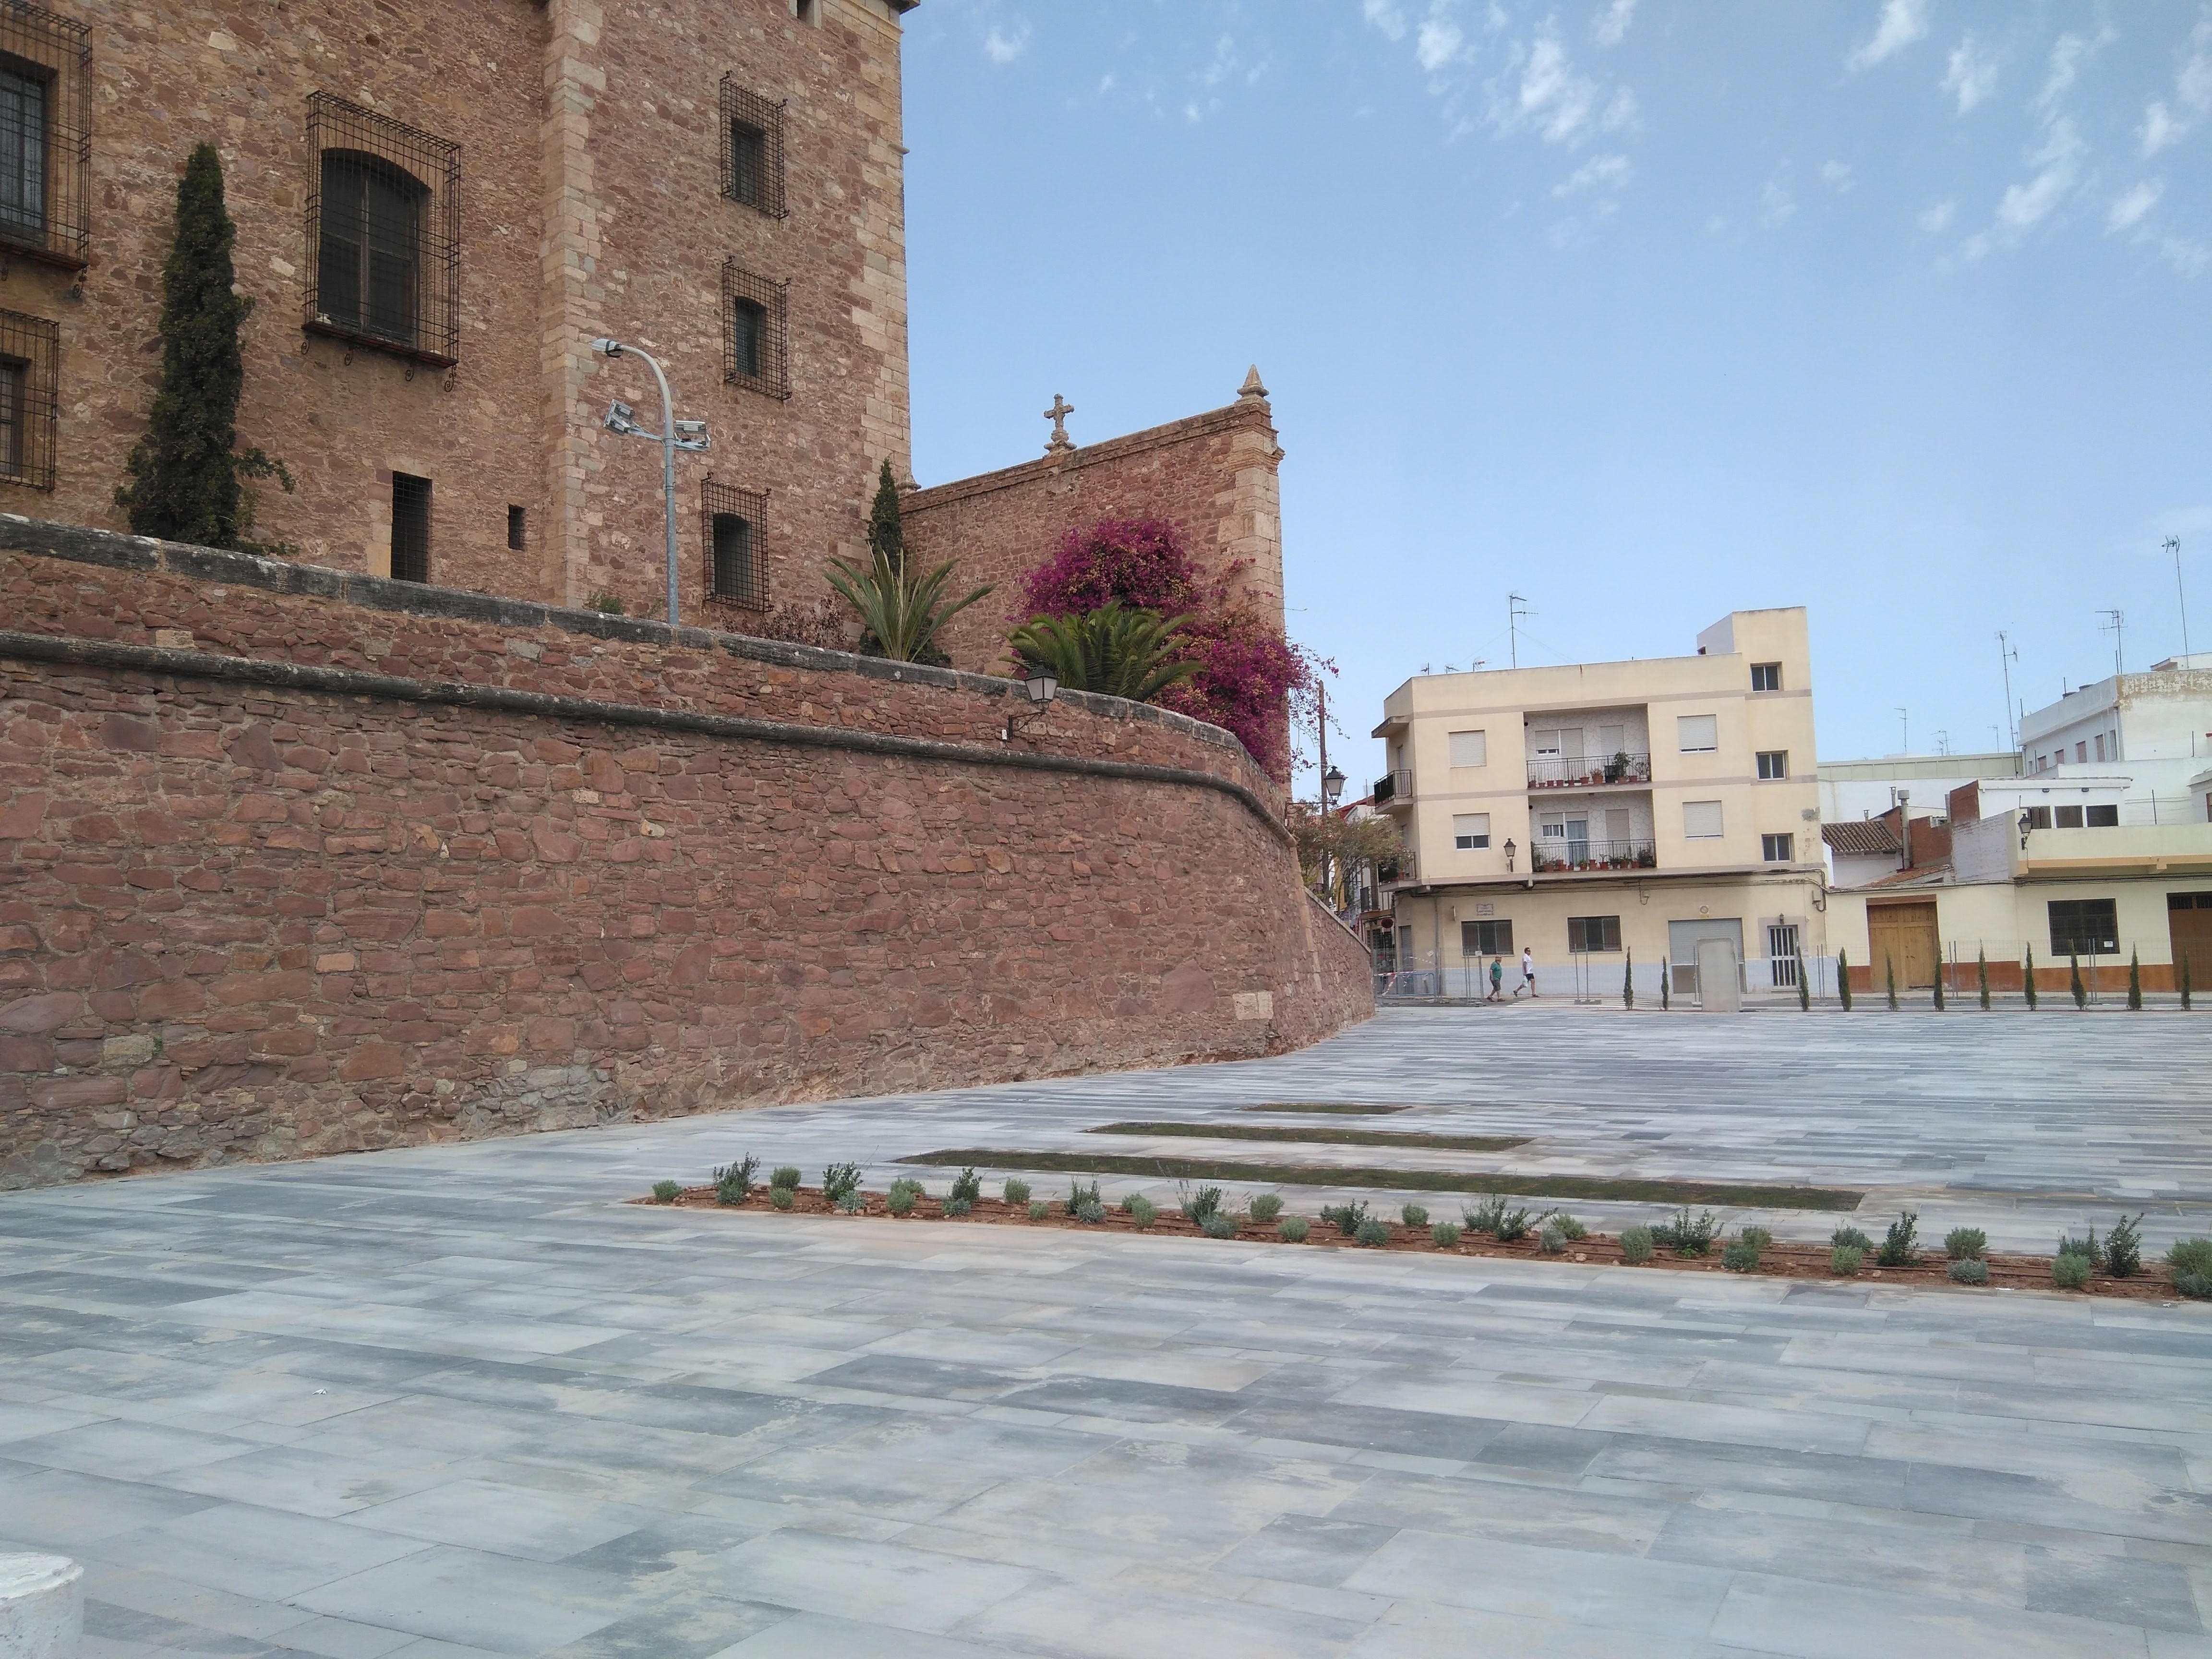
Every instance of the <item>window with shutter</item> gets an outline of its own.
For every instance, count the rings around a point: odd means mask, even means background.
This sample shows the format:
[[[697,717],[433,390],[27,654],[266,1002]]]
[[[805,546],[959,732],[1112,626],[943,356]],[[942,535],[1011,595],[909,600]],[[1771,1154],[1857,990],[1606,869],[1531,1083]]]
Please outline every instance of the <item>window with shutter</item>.
[[[1723,836],[1723,803],[1717,800],[1705,801],[1686,801],[1683,805],[1685,836],[1690,839],[1715,839]]]
[[[1449,732],[1449,764],[1454,768],[1486,766],[1486,732],[1482,731]]]
[[[1717,750],[1717,718],[1712,714],[1678,716],[1678,747],[1681,753],[1712,752]]]
[[[1490,847],[1490,817],[1488,814],[1454,815],[1453,823],[1455,850],[1480,850]]]

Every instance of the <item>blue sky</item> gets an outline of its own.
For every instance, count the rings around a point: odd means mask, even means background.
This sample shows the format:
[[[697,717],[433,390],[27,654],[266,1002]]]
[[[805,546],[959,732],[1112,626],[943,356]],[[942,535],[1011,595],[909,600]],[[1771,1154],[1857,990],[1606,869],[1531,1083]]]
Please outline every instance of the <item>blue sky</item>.
[[[1675,654],[1731,608],[1808,605],[1823,758],[1896,752],[1904,705],[1914,750],[1988,749],[2004,713],[1996,631],[2017,642],[2014,688],[2033,708],[2113,665],[2103,610],[2122,609],[2130,669],[2182,647],[2168,535],[2181,538],[2197,650],[2212,649],[2212,1],[1583,0],[929,0],[907,17],[906,81],[915,471],[930,483],[1040,453],[1052,394],[1066,394],[1080,443],[1225,404],[1256,361],[1280,428],[1291,632],[1340,665],[1332,756],[1362,781],[1380,765],[1370,730],[1386,692],[1424,666],[1505,665],[1508,591],[1528,599],[1522,664]]]

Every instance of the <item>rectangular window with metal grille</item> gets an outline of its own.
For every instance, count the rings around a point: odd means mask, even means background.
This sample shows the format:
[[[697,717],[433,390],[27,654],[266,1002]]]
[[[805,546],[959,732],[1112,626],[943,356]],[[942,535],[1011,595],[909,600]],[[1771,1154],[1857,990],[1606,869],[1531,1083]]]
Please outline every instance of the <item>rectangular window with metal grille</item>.
[[[789,397],[787,352],[787,285],[745,270],[734,259],[726,260],[721,281],[726,381],[781,399]]]
[[[2051,949],[2054,956],[2113,954],[2118,948],[2115,898],[2048,901]]]
[[[726,74],[720,83],[720,103],[723,141],[720,191],[728,198],[774,217],[786,217],[783,106],[744,88]]]
[[[58,325],[50,320],[10,312],[0,312],[0,481],[51,490],[55,483],[55,435],[58,406]]]
[[[9,250],[73,268],[85,264],[88,250],[90,34],[87,25],[17,0],[0,2],[0,242]]]
[[[711,600],[750,610],[768,608],[764,535],[768,499],[766,492],[750,490],[717,483],[710,477],[702,483],[702,536],[707,592]]]
[[[1571,953],[1616,952],[1620,949],[1620,917],[1616,915],[1569,917],[1568,921],[1568,948]]]
[[[457,361],[459,337],[459,147],[423,131],[319,92],[309,100],[308,292],[307,329],[441,366]]]
[[[426,584],[429,580],[432,490],[431,480],[394,471],[392,477],[390,575],[395,580]]]
[[[1506,920],[1462,921],[1462,953],[1471,955],[1510,956],[1514,948],[1511,921]]]

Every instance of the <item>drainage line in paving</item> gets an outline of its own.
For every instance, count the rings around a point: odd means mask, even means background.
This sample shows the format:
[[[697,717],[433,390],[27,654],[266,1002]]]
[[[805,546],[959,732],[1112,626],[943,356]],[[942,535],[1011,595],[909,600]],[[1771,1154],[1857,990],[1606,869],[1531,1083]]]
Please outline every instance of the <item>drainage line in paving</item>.
[[[1097,1126],[1087,1133],[1171,1136],[1285,1143],[1334,1144],[1496,1152],[1526,1145],[1532,1136],[1471,1136],[1436,1133],[1283,1127],[1270,1125],[1230,1125],[1177,1121],[1125,1121]]]

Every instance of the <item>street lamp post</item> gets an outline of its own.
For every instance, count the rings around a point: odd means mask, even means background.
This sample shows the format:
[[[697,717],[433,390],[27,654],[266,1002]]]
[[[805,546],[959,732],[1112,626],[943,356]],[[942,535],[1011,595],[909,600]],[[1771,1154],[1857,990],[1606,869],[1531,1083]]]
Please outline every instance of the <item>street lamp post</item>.
[[[599,337],[591,341],[591,350],[611,360],[631,355],[644,361],[656,379],[663,406],[663,429],[655,434],[635,423],[633,407],[618,400],[612,402],[604,422],[605,428],[620,435],[641,436],[660,443],[663,448],[667,622],[672,629],[679,624],[678,586],[675,495],[675,456],[677,450],[705,451],[710,447],[704,421],[678,421],[673,416],[671,388],[661,366],[650,353],[611,338]]]

